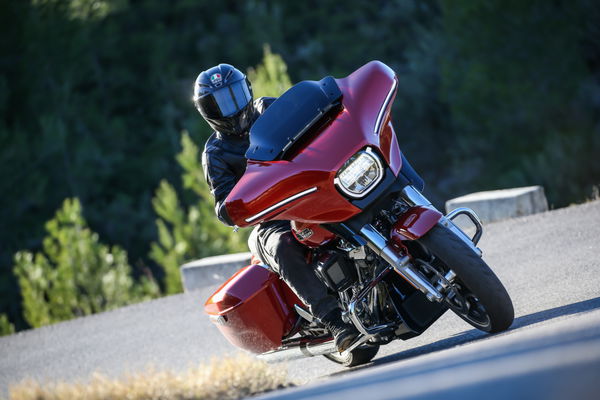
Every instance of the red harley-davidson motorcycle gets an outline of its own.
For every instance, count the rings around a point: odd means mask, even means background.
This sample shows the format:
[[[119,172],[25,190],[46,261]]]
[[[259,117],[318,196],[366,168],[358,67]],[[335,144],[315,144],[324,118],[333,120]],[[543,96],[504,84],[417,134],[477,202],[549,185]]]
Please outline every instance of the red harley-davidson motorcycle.
[[[307,258],[314,262],[319,276],[338,299],[344,320],[355,325],[361,334],[345,352],[337,352],[330,334],[277,275],[264,265],[250,265],[237,272],[206,301],[205,311],[229,341],[239,348],[265,355],[286,351],[308,356],[321,355],[347,366],[369,362],[381,346],[395,339],[409,339],[422,333],[449,309],[473,326],[488,333],[508,329],[514,318],[512,302],[503,285],[484,261],[477,244],[482,234],[481,222],[472,210],[460,208],[444,216],[421,193],[424,183],[401,152],[391,121],[390,113],[398,84],[396,74],[383,63],[374,60],[343,79],[325,78],[319,81],[304,81],[292,87],[274,102],[251,128],[247,169],[226,200],[227,213],[238,226],[245,227],[271,220],[290,220],[296,238],[307,246]],[[459,215],[466,215],[476,228],[471,238],[452,221]]]

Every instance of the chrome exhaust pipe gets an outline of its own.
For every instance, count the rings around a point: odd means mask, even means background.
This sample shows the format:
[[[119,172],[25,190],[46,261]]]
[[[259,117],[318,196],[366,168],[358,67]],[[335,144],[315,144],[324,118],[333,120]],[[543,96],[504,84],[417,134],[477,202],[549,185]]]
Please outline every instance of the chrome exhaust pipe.
[[[325,342],[312,344],[310,343],[301,343],[292,345],[258,355],[257,357],[262,360],[266,361],[291,360],[309,357],[324,355],[338,352],[333,339],[332,339]]]

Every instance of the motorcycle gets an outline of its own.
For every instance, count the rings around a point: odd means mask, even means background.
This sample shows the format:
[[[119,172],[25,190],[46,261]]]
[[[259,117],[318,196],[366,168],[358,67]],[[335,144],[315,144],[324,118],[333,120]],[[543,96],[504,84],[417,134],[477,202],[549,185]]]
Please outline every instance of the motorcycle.
[[[379,61],[371,61],[343,79],[326,77],[319,81],[303,81],[290,88],[273,103],[251,128],[247,169],[226,200],[227,213],[238,227],[247,227],[273,220],[290,220],[294,236],[307,247],[307,263],[314,264],[319,277],[339,300],[344,321],[354,325],[360,334],[345,352],[339,354],[329,332],[279,277],[266,266],[254,263],[238,271],[205,302],[205,311],[227,339],[236,347],[265,356],[293,352],[303,356],[321,355],[348,367],[368,362],[376,355],[380,346],[397,339],[407,340],[421,334],[449,309],[477,329],[491,333],[507,330],[515,317],[512,302],[503,285],[485,262],[477,245],[483,231],[481,221],[471,209],[461,208],[443,216],[422,193],[425,184],[400,150],[390,116],[398,84],[398,79],[392,69]],[[466,234],[454,221],[460,215],[468,217],[475,229],[472,236]]]

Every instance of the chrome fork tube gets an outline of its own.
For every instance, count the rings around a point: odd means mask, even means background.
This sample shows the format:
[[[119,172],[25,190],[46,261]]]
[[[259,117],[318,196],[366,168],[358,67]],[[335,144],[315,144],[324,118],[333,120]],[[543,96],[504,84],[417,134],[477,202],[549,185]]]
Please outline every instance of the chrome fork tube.
[[[442,302],[444,296],[426,279],[419,272],[414,269],[410,263],[410,258],[407,256],[401,256],[377,229],[370,224],[366,224],[360,231],[361,235],[367,240],[367,246],[387,262],[406,280],[413,286],[425,294],[430,301]]]
[[[402,191],[402,197],[412,206],[419,206],[432,207],[432,203],[424,196],[414,186],[408,185]]]

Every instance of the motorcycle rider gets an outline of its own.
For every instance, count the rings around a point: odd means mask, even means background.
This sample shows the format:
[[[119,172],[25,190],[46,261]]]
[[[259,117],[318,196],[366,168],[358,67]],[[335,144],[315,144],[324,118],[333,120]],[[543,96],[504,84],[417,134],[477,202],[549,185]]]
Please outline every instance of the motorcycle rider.
[[[242,72],[228,64],[219,64],[200,73],[195,81],[193,98],[196,108],[214,131],[206,143],[202,158],[204,174],[215,200],[215,211],[220,221],[229,226],[234,225],[227,213],[225,199],[238,181],[245,172],[247,160],[245,154],[249,144],[249,131],[251,126],[276,98],[263,97],[254,100],[250,82]],[[249,239],[249,246],[253,254],[258,255],[262,262],[270,266],[290,287],[303,302],[310,307],[311,312],[328,328],[334,337],[336,346],[340,352],[346,349],[358,335],[356,328],[342,320],[340,307],[335,297],[328,294],[326,285],[318,278],[312,265],[306,263],[306,247],[295,239],[289,221],[270,221],[258,225],[252,232]]]

